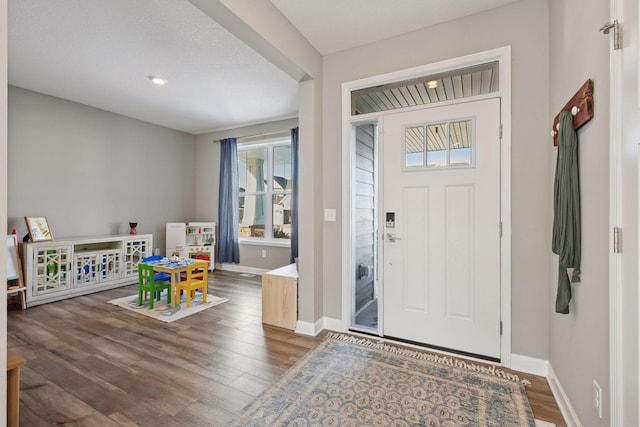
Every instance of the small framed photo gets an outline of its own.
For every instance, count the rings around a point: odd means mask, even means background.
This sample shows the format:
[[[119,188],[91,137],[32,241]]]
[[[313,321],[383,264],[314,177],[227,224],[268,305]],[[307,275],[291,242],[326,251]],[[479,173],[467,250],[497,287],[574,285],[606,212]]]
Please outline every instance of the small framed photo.
[[[25,220],[27,228],[31,241],[34,242],[44,241],[53,239],[48,223],[47,218],[42,216],[37,217],[33,217],[25,216]]]

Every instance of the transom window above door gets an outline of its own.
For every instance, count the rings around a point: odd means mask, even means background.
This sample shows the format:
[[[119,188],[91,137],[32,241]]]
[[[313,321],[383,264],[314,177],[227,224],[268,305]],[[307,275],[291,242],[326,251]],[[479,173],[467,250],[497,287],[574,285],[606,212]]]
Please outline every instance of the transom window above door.
[[[352,116],[399,109],[465,98],[497,92],[499,88],[499,63],[495,61],[469,67],[452,70],[443,73],[426,75],[421,77],[351,91],[351,112]]]
[[[473,165],[473,147],[472,136],[473,123],[472,119],[467,119],[440,123],[426,124],[404,127],[404,170],[436,169],[462,167],[468,167]]]

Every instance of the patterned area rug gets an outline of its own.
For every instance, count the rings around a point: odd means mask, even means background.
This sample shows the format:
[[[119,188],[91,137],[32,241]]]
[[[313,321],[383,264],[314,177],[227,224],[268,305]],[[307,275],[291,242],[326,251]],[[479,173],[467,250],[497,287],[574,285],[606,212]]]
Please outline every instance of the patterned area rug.
[[[144,315],[165,322],[172,322],[228,301],[230,301],[226,298],[222,298],[207,293],[207,303],[202,303],[202,294],[196,291],[196,298],[192,299],[190,308],[186,307],[185,294],[182,295],[180,305],[176,304],[173,308],[166,303],[166,291],[162,291],[161,301],[155,301],[153,311],[148,308],[149,300],[143,301],[142,306],[137,307],[138,294],[108,301],[112,304]]]
[[[327,338],[279,378],[276,383],[250,404],[231,426],[432,426],[448,427],[459,426],[535,426],[533,417],[522,382],[514,375],[495,368],[469,364],[463,361],[427,353],[419,352],[345,335],[329,334]]]

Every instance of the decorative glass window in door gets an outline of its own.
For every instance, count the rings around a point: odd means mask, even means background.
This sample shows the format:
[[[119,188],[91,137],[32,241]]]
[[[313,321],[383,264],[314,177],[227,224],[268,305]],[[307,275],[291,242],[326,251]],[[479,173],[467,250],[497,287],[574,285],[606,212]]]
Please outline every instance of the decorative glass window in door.
[[[404,165],[404,170],[427,169],[437,169],[461,167],[468,167],[473,165],[473,152],[472,135],[473,123],[472,119],[466,119],[441,123],[429,124],[406,127],[404,135],[404,144],[405,148]]]

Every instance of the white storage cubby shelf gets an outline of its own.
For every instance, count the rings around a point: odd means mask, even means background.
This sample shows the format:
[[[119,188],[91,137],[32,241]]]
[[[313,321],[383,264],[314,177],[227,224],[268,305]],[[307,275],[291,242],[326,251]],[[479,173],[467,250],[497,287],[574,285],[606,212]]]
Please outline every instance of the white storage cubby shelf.
[[[22,256],[24,267],[24,279],[27,290],[26,299],[27,307],[135,283],[137,282],[137,264],[145,257],[151,255],[153,244],[151,234],[147,235],[123,235],[57,239],[49,241],[21,244]]]
[[[209,261],[209,270],[215,270],[215,255],[216,231],[216,222],[189,222],[186,227],[186,257],[191,258],[199,258],[201,257]]]

